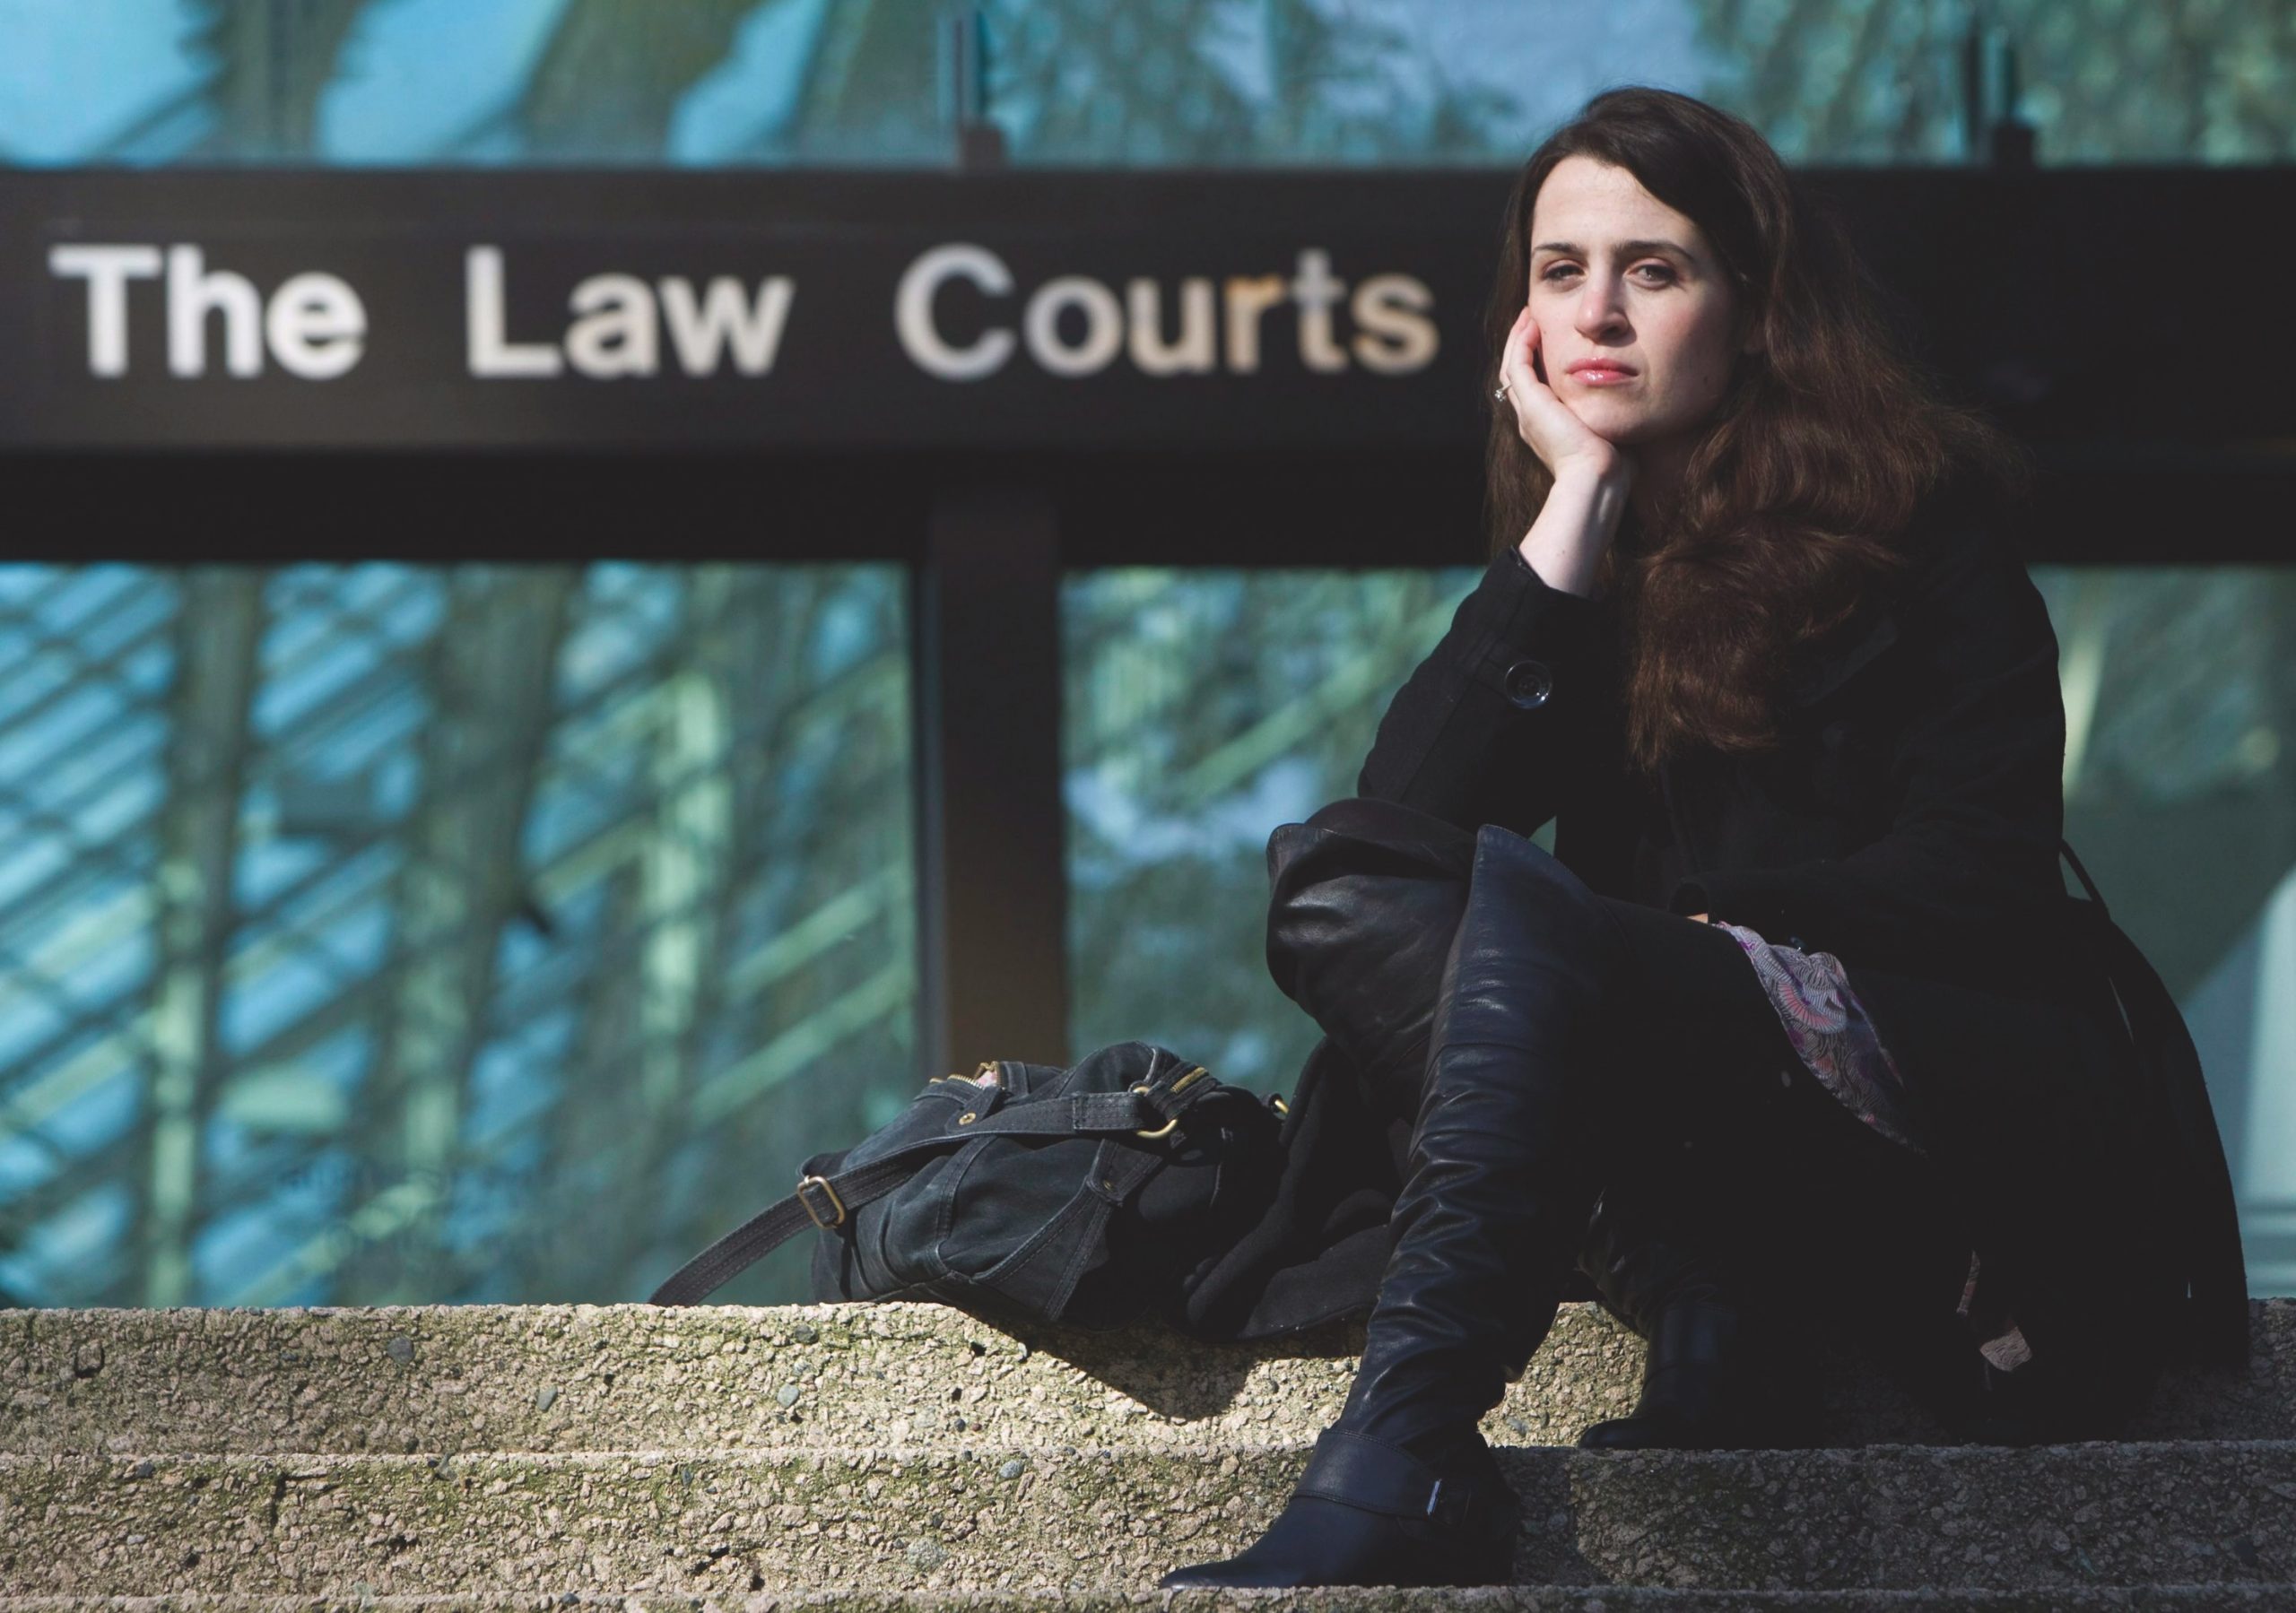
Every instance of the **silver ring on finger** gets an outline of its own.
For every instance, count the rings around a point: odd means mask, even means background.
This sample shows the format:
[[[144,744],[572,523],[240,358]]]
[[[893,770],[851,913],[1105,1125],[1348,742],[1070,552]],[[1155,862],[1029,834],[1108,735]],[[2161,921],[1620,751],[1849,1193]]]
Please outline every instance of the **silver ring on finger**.
[[[1493,393],[1494,399],[1505,399],[1511,386],[1511,382],[1503,385]]]

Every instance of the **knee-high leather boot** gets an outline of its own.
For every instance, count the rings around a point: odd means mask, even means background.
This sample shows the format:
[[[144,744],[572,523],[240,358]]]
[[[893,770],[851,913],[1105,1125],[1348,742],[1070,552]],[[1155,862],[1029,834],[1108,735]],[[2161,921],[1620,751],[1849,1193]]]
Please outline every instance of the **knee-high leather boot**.
[[[1592,1218],[1579,1262],[1605,1309],[1630,1326],[1648,1345],[1638,1405],[1631,1416],[1594,1423],[1577,1441],[1588,1449],[1764,1447],[1808,1444],[1814,1432],[1806,1397],[1792,1392],[1799,1375],[1771,1322],[1779,1314],[1777,1303],[1750,1292],[1745,1279],[1713,1252],[1697,1249],[1674,1234],[1651,1198],[1653,1184],[1629,1176],[1605,1192]]]
[[[1587,1223],[1595,1184],[1588,1123],[1594,1108],[1589,1038],[1624,957],[1625,939],[1599,899],[1547,852],[1504,829],[1488,826],[1478,834],[1465,906],[1446,961],[1424,1093],[1411,1145],[1409,1175],[1390,1221],[1396,1234],[1349,1398],[1335,1425],[1325,1431],[1287,1507],[1257,1544],[1235,1558],[1174,1571],[1161,1586],[1438,1585],[1507,1582],[1521,1510],[1476,1426],[1548,1333]]]

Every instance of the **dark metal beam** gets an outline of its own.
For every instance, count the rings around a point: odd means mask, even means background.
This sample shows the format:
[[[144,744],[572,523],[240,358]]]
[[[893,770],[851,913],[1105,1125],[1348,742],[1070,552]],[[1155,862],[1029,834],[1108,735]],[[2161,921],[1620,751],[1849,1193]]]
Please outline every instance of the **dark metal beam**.
[[[155,876],[157,956],[150,998],[150,1074],[143,1127],[148,1143],[140,1202],[143,1275],[136,1303],[166,1307],[199,1302],[192,1248],[204,1217],[201,1179],[207,1123],[225,1062],[220,1029],[227,955],[236,924],[233,872],[239,850],[241,796],[254,746],[252,715],[265,616],[262,577],[202,567],[187,575],[177,620],[178,665],[168,765],[168,799],[159,820],[160,864]]]
[[[389,559],[439,564],[474,561],[918,561],[937,490],[979,482],[1043,490],[1061,516],[1065,564],[1401,567],[1468,563],[1483,556],[1481,448],[1368,452],[881,454],[872,455],[0,455],[0,473],[17,507],[34,513],[10,533],[16,560],[269,563]],[[2296,455],[2072,445],[2039,449],[2044,474],[2020,549],[2033,563],[2285,563],[2285,515],[2296,489]]]
[[[935,503],[913,595],[915,765],[920,984],[920,1078],[966,1071],[987,1058],[1066,1063],[1065,877],[1060,773],[1059,542],[1052,502],[1039,489],[979,486],[947,490]]]

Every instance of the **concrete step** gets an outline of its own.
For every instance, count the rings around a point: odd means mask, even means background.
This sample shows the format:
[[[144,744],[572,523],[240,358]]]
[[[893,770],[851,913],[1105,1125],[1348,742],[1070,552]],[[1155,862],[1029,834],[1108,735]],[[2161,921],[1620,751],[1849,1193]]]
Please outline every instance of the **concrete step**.
[[[862,1592],[1147,1590],[1170,1566],[1229,1555],[1256,1539],[1298,1480],[1307,1447],[1027,1448],[988,1444],[960,1450],[502,1453],[448,1456],[57,1455],[0,1457],[0,1586],[20,1594],[228,1592],[330,1596],[517,1591],[726,1598],[808,1589]],[[2039,1606],[2098,1586],[2276,1585],[2296,1603],[2296,1440],[1701,1453],[1599,1453],[1520,1446],[1500,1453],[1526,1510],[1516,1576],[1525,1583],[1749,1590],[2022,1589]]]
[[[1361,1341],[1360,1322],[1258,1346],[1208,1348],[1157,1330],[1098,1334],[1049,1328],[1005,1332],[945,1306],[909,1303],[773,1307],[611,1305],[24,1311],[0,1320],[0,1452],[407,1453],[627,1451],[657,1448],[745,1450],[1101,1446],[1139,1450],[1308,1442],[1338,1413]],[[1484,1428],[1494,1444],[1571,1444],[1587,1424],[1632,1409],[1644,1353],[1642,1343],[1593,1305],[1572,1305]],[[2257,1302],[2252,1358],[2247,1372],[2182,1375],[2164,1384],[2135,1438],[2296,1438],[2296,1301]],[[1828,1444],[1943,1443],[1944,1433],[1889,1381],[1836,1353],[1814,1356]]]
[[[0,1596],[0,1613],[313,1613],[337,1606],[361,1613],[568,1613],[568,1609],[613,1608],[619,1613],[697,1613],[698,1609],[783,1613],[822,1607],[843,1613],[1211,1613],[1231,1609],[1259,1613],[1755,1613],[1772,1609],[1857,1610],[1860,1613],[2031,1613],[2037,1603],[2031,1591],[1967,1588],[1784,1592],[1615,1586],[1546,1586],[1472,1591],[1335,1589],[1307,1591],[757,1593],[747,1597],[513,1592],[417,1595],[362,1595],[331,1603],[300,1597],[222,1593],[147,1597]],[[2198,1584],[2172,1586],[2051,1588],[2045,1606],[2067,1613],[2127,1609],[2127,1613],[2257,1613],[2292,1606],[2287,1588],[2269,1585]]]

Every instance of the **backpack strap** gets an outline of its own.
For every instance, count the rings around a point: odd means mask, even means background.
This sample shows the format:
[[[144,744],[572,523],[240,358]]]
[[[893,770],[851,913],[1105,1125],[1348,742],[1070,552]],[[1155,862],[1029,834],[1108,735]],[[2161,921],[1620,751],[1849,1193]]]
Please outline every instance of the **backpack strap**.
[[[658,1287],[648,1302],[666,1306],[695,1304],[810,1225],[826,1230],[843,1225],[853,1210],[883,1196],[909,1179],[923,1159],[986,1135],[1060,1137],[1106,1136],[1169,1131],[1166,1123],[1214,1088],[1209,1085],[1162,1105],[1152,1089],[1086,1093],[1012,1104],[963,1127],[923,1139],[832,1176],[804,1175],[796,1191],[766,1208],[697,1254]]]
[[[2095,904],[2098,915],[2101,918],[2109,918],[2109,911],[2100,894],[2069,845],[2069,840],[2060,837],[2060,855],[2071,864],[2090,900]]]
[[[2106,970],[2142,1067],[2170,1116],[2182,1158],[2188,1191],[2179,1239],[2188,1289],[2189,1340],[2202,1360],[2236,1368],[2247,1365],[2250,1345],[2248,1289],[2237,1216],[2237,1201],[2203,1071],[2187,1025],[2170,993],[2136,945],[2110,917],[2102,899],[2066,840],[2060,840],[2061,854],[2072,863],[2094,907],[2092,928],[2103,948]]]

